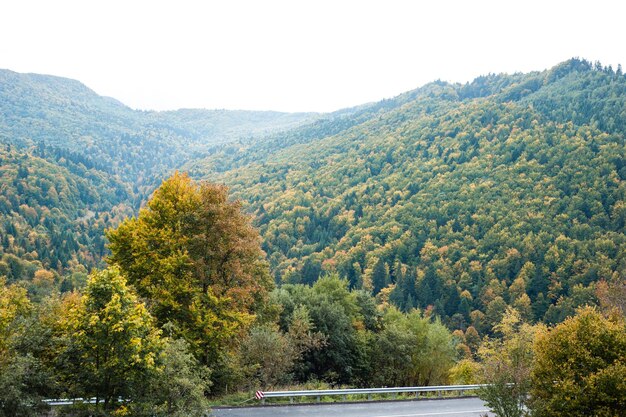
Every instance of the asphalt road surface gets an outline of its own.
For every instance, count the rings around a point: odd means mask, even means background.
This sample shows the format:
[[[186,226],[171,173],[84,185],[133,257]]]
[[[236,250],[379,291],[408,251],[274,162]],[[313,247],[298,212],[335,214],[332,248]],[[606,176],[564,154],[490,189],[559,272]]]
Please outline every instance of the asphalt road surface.
[[[364,403],[327,404],[281,406],[274,406],[213,409],[213,415],[217,417],[273,417],[277,416],[304,417],[443,417],[477,417],[487,414],[488,410],[483,401],[477,398],[466,398],[462,399],[429,400],[409,401],[395,401]]]

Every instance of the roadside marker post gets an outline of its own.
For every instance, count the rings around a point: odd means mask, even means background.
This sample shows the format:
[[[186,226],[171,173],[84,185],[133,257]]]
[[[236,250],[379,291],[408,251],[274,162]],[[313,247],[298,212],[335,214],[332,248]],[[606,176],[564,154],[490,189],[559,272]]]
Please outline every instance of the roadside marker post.
[[[265,403],[264,394],[261,390],[257,391],[256,390],[255,397],[257,400],[261,400],[263,404]]]

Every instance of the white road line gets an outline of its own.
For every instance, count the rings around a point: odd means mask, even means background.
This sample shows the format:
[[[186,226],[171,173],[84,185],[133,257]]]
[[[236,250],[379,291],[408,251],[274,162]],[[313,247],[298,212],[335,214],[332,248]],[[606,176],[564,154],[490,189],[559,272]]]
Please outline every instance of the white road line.
[[[455,414],[474,413],[489,412],[489,409],[480,409],[478,410],[470,410],[458,411],[440,412],[436,412],[417,414],[386,415],[376,416],[371,417],[421,417],[432,416],[451,415]]]

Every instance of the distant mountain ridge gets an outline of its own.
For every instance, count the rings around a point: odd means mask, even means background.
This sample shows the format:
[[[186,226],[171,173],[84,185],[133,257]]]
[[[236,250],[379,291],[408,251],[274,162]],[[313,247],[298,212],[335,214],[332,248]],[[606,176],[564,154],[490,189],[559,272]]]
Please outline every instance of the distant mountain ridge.
[[[133,110],[116,100],[98,95],[78,81],[54,76],[31,74],[22,74],[0,69],[0,141],[27,148],[41,143],[73,152],[110,166],[113,173],[129,178],[135,184],[143,185],[146,177],[159,176],[178,166],[194,155],[205,152],[212,145],[235,140],[241,137],[262,136],[270,132],[296,126],[313,118],[316,114],[212,110],[195,109],[166,112],[151,112]],[[137,158],[141,158],[141,164],[136,163]]]

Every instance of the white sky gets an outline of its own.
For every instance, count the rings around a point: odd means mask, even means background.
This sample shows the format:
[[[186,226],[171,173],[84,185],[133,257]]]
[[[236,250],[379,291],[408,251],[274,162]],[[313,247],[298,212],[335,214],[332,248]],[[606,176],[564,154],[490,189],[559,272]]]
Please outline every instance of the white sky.
[[[510,1],[458,0],[419,1],[275,0],[195,0],[2,0],[0,7],[0,67],[20,72],[44,73],[78,79],[101,95],[111,96],[134,108],[163,110],[187,107],[296,111],[329,111],[394,96],[436,79],[463,82],[488,73],[542,70],[574,56],[613,65],[626,64],[624,24],[626,5],[618,0],[561,1],[539,0]]]

